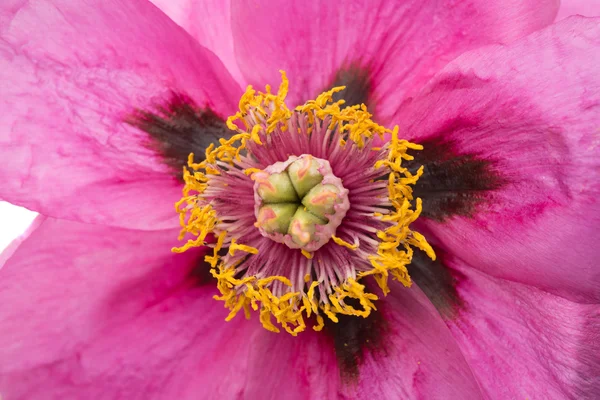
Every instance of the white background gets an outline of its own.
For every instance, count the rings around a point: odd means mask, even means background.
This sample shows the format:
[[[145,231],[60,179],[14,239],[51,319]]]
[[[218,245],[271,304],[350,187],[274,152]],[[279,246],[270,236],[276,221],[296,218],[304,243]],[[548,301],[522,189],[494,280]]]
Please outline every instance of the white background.
[[[8,203],[0,201],[0,252],[6,248],[14,238],[18,237],[22,233],[24,232],[31,223],[37,214],[24,208],[18,207]]]

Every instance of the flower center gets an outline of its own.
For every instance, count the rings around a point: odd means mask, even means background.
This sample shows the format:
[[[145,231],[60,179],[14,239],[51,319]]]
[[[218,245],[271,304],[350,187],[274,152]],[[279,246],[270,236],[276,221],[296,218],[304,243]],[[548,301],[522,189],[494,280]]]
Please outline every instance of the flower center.
[[[408,227],[421,213],[421,200],[413,198],[411,187],[423,172],[421,167],[415,175],[402,165],[402,160],[413,160],[408,150],[419,150],[423,147],[398,139],[398,126],[391,130],[374,123],[364,104],[342,108],[343,100],[333,101],[333,95],[344,88],[335,88],[292,110],[285,105],[288,81],[282,72],[283,81],[276,95],[268,87],[264,94],[249,87],[240,100],[240,111],[228,119],[227,126],[237,134],[208,147],[203,161],[196,164],[192,153],[183,172],[185,184],[182,198],[176,205],[182,227],[180,238],[193,237],[174,251],[181,252],[196,246],[213,247],[212,255],[205,256],[221,294],[215,298],[223,301],[230,312],[226,320],[230,320],[242,309],[248,318],[252,310],[259,311],[262,326],[276,333],[282,328],[294,336],[311,325],[317,331],[323,328],[325,317],[336,323],[340,314],[367,318],[379,297],[368,289],[378,285],[384,296],[389,292],[388,279],[396,279],[407,287],[412,284],[406,266],[411,262],[414,245],[435,259],[435,255],[423,236]],[[374,145],[375,136],[383,140],[386,134],[392,138],[381,147]],[[211,234],[217,241],[208,239]]]
[[[252,175],[254,182],[256,226],[262,235],[287,246],[292,249],[301,249],[307,252],[315,252],[329,241],[342,221],[350,206],[348,199],[348,190],[343,187],[341,179],[335,176],[328,161],[308,154],[298,156],[290,156],[286,162],[277,162]]]

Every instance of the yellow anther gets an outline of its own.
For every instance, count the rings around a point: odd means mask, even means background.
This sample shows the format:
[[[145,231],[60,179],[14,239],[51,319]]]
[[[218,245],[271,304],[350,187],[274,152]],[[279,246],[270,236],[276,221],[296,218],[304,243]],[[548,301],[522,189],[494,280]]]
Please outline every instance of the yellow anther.
[[[216,244],[213,250],[213,256],[205,256],[205,261],[209,263],[213,269],[214,268],[215,268],[219,260],[219,256],[218,253],[221,249],[223,245],[224,241],[226,237],[226,232],[221,232],[218,237],[217,243]]]
[[[263,144],[261,140],[260,139],[259,133],[261,128],[261,126],[257,124],[252,129],[251,134],[250,134],[252,139],[256,144],[261,145]]]
[[[313,326],[313,329],[316,331],[320,331],[323,329],[324,325],[324,320],[322,316],[321,315],[317,315],[316,319],[317,321],[317,325]]]
[[[308,259],[312,259],[314,255],[312,252],[309,252],[303,249],[302,248],[301,253]]]
[[[248,168],[244,170],[244,174],[249,176],[254,174],[255,173],[263,171],[257,168]]]
[[[258,254],[258,249],[255,248],[250,246],[239,244],[234,241],[237,239],[233,238],[231,244],[229,248],[229,254],[233,256],[237,250],[239,250],[252,254]]]
[[[358,249],[360,243],[359,243],[357,239],[356,239],[354,244],[351,244],[347,242],[336,236],[332,236],[332,240],[337,244],[341,246],[345,247],[351,250],[355,250]]]

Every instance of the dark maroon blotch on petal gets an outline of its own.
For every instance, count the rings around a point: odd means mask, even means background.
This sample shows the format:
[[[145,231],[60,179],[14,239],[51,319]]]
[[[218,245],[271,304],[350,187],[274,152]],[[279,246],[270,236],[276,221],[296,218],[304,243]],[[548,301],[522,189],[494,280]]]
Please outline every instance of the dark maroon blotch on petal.
[[[217,280],[211,273],[212,266],[205,260],[206,256],[213,256],[213,248],[204,248],[204,251],[199,251],[196,261],[192,266],[188,273],[188,280],[195,286],[202,286],[208,284],[216,286]],[[228,252],[228,248],[222,248],[218,253],[219,257],[224,257]],[[211,234],[207,239],[209,243],[216,240]]]
[[[452,141],[444,138],[448,136],[446,132],[441,132],[437,135],[419,142],[425,149],[413,152],[414,160],[408,161],[404,164],[414,173],[422,164],[424,168],[424,173],[413,188],[413,195],[423,200],[423,209],[421,217],[442,221],[455,215],[464,216],[473,216],[477,206],[487,198],[489,193],[502,187],[506,182],[494,168],[494,161],[481,158],[478,154],[460,153]],[[461,124],[457,120],[455,124]],[[452,129],[452,125],[448,129]]]
[[[209,263],[204,260],[204,255],[202,255],[193,266],[188,273],[188,277],[193,286],[202,286],[207,284],[216,285],[216,278],[213,277],[210,271],[211,267]]]
[[[462,303],[460,298],[456,290],[456,284],[459,273],[447,267],[444,262],[446,255],[442,250],[432,245],[437,257],[435,261],[430,258],[426,253],[419,249],[415,248],[411,264],[407,266],[408,271],[411,278],[425,294],[436,308],[441,316],[448,318],[455,316],[458,309]]]
[[[363,104],[369,106],[370,94],[372,90],[372,85],[370,75],[367,68],[356,66],[356,65],[340,69],[336,74],[330,87],[346,86],[345,90],[334,94],[333,99],[334,101],[345,100],[345,106],[351,106]]]
[[[365,358],[366,353],[377,354],[385,351],[384,341],[387,328],[387,323],[379,310],[373,310],[367,318],[353,316],[349,316],[338,314],[339,321],[336,323],[325,317],[325,330],[332,338],[339,367],[342,380],[348,383],[356,381],[359,375],[359,368]],[[362,308],[359,302],[354,299],[345,299],[346,303],[357,309]]]
[[[163,105],[158,106],[153,110],[138,110],[125,121],[148,133],[151,139],[150,146],[160,152],[168,165],[173,167],[177,176],[181,176],[182,166],[186,165],[189,154],[194,153],[196,162],[204,158],[206,148],[212,143],[218,143],[219,138],[230,138],[234,132],[228,129],[223,118],[209,108],[199,108],[194,101],[187,96],[179,93],[172,93],[168,101]]]

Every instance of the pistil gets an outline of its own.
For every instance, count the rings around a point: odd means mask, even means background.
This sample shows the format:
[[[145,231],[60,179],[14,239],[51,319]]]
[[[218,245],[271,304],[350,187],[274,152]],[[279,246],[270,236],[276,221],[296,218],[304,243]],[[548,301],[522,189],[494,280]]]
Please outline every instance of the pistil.
[[[263,170],[252,173],[252,178],[255,182],[255,205],[256,225],[262,235],[280,243],[284,243],[292,249],[300,249],[310,253],[316,251],[330,240],[343,219],[349,207],[348,192],[343,186],[341,180],[334,175],[328,161],[305,154],[300,156],[291,156],[287,161],[274,163]]]

